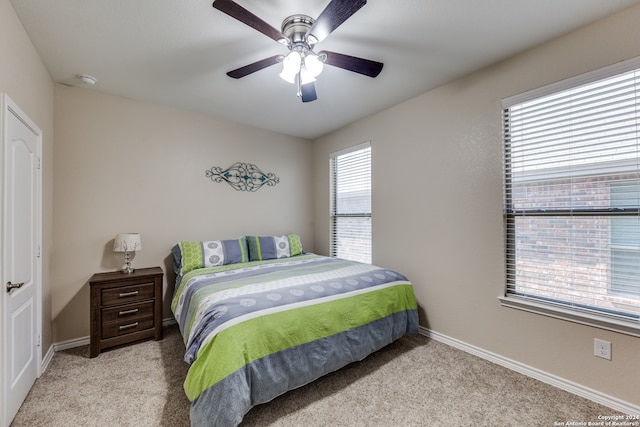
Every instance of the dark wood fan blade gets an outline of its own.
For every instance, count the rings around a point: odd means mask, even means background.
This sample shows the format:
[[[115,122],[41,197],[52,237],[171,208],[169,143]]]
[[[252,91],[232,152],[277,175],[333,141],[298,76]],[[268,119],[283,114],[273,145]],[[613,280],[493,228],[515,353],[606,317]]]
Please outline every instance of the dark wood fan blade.
[[[316,20],[306,35],[312,37],[312,42],[316,43],[323,40],[333,31],[366,4],[366,0],[332,0],[327,6]]]
[[[301,86],[301,96],[302,102],[309,102],[313,101],[317,99],[317,96],[314,83],[312,82],[302,85]]]
[[[324,63],[330,65],[368,76],[374,78],[378,76],[384,65],[383,63],[334,52],[327,51],[323,51],[318,54],[326,54],[327,56]]]
[[[264,21],[246,9],[231,0],[215,0],[212,5],[215,8],[266,35],[276,41],[283,39],[288,40],[281,32]]]
[[[255,72],[276,64],[279,63],[278,58],[281,55],[276,55],[271,57],[270,57],[250,64],[234,70],[227,72],[227,76],[237,79],[244,77]]]

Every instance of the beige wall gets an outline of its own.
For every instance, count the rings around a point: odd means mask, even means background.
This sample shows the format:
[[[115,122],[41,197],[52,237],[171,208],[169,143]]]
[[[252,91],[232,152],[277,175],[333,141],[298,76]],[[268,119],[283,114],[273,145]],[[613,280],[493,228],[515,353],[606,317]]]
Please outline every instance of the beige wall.
[[[43,224],[42,271],[43,292],[42,307],[43,312],[42,339],[42,354],[46,353],[52,344],[51,327],[51,302],[52,294],[50,276],[52,237],[53,165],[53,109],[54,85],[45,67],[8,0],[0,0],[0,92],[6,93],[29,117],[42,130],[42,168]],[[4,163],[0,161],[0,182],[3,176],[2,169]]]
[[[177,241],[223,239],[252,234],[266,235],[290,233],[300,233],[305,250],[313,250],[311,165],[312,145],[310,141],[233,124],[177,110],[99,93],[95,91],[58,85],[55,92],[56,133],[55,170],[53,289],[53,321],[54,343],[84,337],[89,335],[89,291],[87,281],[93,273],[118,269],[122,264],[122,254],[112,253],[114,236],[121,232],[141,232],[143,250],[135,254],[134,267],[161,266],[170,280],[165,285],[165,318],[173,318],[168,306],[173,288],[170,249]],[[237,191],[225,183],[215,183],[205,177],[205,171],[214,166],[227,167],[238,161],[254,163],[264,172],[274,172],[280,180],[279,184],[252,192]]]
[[[373,263],[399,269],[413,281],[421,310],[421,324],[434,331],[634,404],[640,405],[638,358],[640,354],[640,339],[499,306],[497,297],[504,292],[502,208],[501,135],[501,98],[623,60],[640,55],[640,7],[636,7],[499,64],[429,92],[319,139],[314,143],[315,245],[317,253],[329,252],[328,189],[328,165],[331,152],[369,140],[372,144],[373,168]],[[593,341],[595,336],[612,342],[613,361],[593,357]]]

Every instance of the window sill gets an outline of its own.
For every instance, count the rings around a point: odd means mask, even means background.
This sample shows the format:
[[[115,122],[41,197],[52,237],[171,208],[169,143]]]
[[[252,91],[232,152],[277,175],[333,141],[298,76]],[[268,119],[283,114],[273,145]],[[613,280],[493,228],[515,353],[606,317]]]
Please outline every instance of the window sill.
[[[606,315],[593,313],[577,309],[571,309],[555,304],[542,302],[528,298],[510,295],[498,297],[502,306],[526,311],[572,322],[612,331],[633,336],[640,337],[640,322],[611,317]]]

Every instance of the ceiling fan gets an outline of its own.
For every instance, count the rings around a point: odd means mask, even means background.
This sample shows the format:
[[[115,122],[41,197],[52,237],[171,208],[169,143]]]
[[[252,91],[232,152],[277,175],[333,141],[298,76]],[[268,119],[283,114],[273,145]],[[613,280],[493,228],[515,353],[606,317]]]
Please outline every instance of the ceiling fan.
[[[289,50],[288,55],[275,55],[228,72],[228,76],[238,79],[281,62],[283,67],[280,77],[297,86],[297,94],[303,102],[309,102],[317,99],[314,81],[326,64],[374,78],[382,71],[383,63],[329,51],[314,52],[313,47],[323,40],[333,31],[366,4],[366,0],[332,0],[315,20],[309,16],[300,14],[289,16],[283,20],[281,32],[232,0],[214,0],[213,7],[253,28],[278,42],[287,46]]]

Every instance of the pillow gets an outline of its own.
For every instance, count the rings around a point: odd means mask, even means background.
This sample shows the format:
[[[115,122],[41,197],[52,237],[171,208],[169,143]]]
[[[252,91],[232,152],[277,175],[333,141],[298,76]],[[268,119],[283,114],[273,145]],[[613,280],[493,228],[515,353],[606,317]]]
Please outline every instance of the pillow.
[[[232,240],[200,241],[184,241],[177,244],[171,249],[174,256],[174,270],[177,274],[182,275],[194,269],[246,262],[249,260],[247,244],[245,237]]]
[[[263,237],[255,236],[246,236],[249,250],[249,256],[251,261],[267,260],[272,259],[292,257],[303,253],[300,236],[296,234],[289,234],[281,236],[267,236]]]

